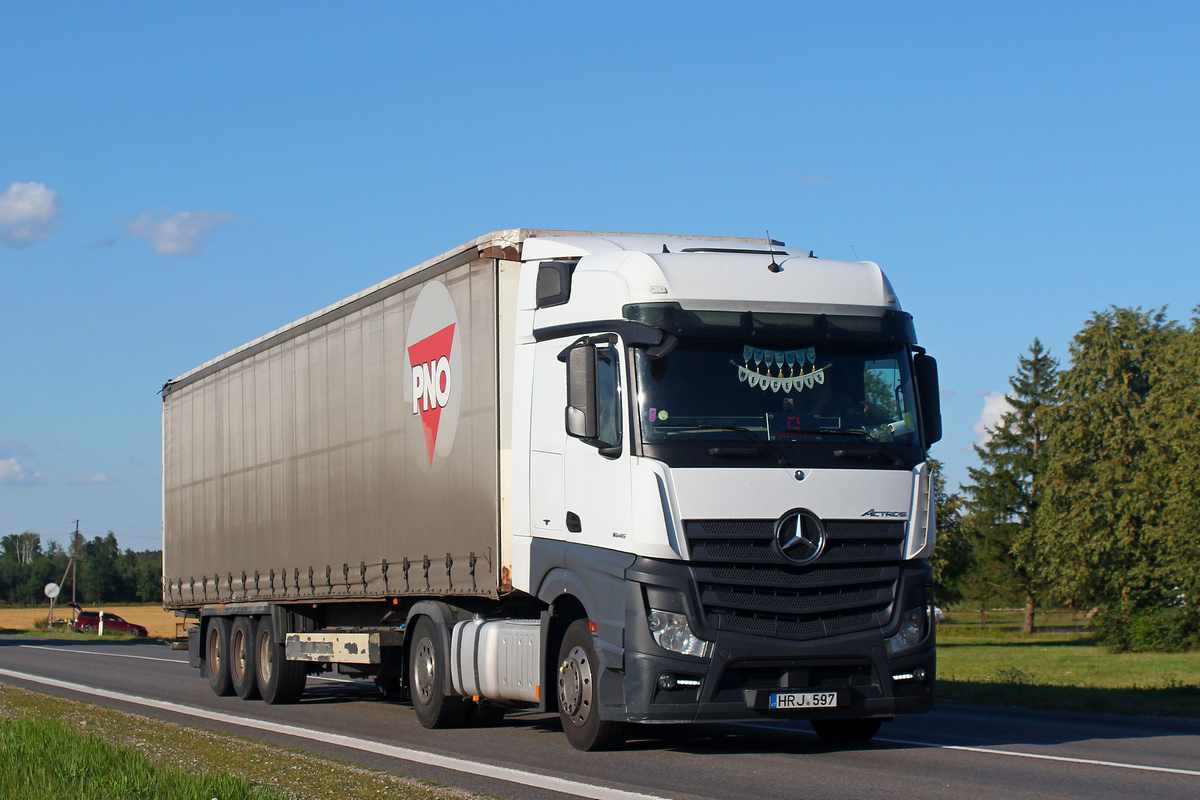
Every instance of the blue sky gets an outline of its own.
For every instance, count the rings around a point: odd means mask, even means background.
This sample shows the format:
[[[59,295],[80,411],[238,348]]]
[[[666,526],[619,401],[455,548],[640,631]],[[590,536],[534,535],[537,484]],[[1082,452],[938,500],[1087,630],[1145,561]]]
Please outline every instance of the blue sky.
[[[1200,302],[1200,58],[1195,43],[1200,7],[1193,3],[805,3],[414,4],[398,3],[5,4],[0,22],[0,535],[30,530],[64,541],[77,518],[88,537],[114,530],[125,548],[160,547],[160,386],[167,380],[229,349],[492,229],[519,227],[773,237],[831,258],[875,260],[886,270],[941,371],[946,438],[933,449],[954,485],[964,480],[977,424],[1035,336],[1065,361],[1070,339],[1092,313],[1112,305],[1167,306],[1170,317],[1186,319]]]

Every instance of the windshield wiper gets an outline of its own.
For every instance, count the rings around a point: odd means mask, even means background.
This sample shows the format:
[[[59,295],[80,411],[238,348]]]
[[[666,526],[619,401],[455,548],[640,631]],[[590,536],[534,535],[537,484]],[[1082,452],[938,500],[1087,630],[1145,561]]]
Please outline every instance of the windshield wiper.
[[[840,428],[836,429],[823,429],[822,433],[834,433],[855,435],[862,439],[864,443],[870,445],[873,449],[839,449],[834,451],[833,455],[837,458],[850,458],[867,459],[883,457],[891,460],[894,467],[901,467],[906,466],[905,462],[890,448],[877,440],[869,433],[860,429],[853,429]]]
[[[706,423],[699,423],[695,428],[705,430],[720,430],[734,432],[744,436],[760,450],[764,450],[774,457],[780,466],[792,466],[792,464],[766,440],[761,438],[754,432],[744,427]],[[714,447],[709,449],[710,454],[716,456],[738,456],[747,455],[747,453],[731,448],[724,448]]]

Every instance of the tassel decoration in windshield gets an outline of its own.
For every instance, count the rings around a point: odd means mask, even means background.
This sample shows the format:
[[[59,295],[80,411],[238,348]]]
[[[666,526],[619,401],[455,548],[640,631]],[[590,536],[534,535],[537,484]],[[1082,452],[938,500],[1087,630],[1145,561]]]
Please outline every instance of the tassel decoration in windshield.
[[[743,345],[743,365],[738,365],[735,360],[729,362],[737,368],[739,381],[766,391],[790,393],[802,391],[824,383],[826,371],[830,364],[817,369],[815,348],[810,348],[784,351],[758,348],[748,345]],[[805,364],[811,364],[811,369],[805,373]]]

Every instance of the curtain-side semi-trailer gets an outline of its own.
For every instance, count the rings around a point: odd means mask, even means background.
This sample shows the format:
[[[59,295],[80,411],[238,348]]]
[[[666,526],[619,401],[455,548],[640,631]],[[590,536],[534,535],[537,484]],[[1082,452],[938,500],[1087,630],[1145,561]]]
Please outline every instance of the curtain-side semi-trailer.
[[[164,386],[164,605],[187,619],[190,657],[217,693],[281,704],[299,699],[308,675],[328,670],[373,679],[388,696],[409,696],[420,723],[431,728],[493,722],[511,708],[556,709],[571,745],[584,750],[618,746],[629,724],[806,718],[827,741],[866,741],[887,718],[930,709],[935,671],[930,555],[935,542],[927,447],[941,436],[936,364],[917,344],[911,319],[875,263],[825,260],[769,240],[518,230],[490,233],[198,367]]]

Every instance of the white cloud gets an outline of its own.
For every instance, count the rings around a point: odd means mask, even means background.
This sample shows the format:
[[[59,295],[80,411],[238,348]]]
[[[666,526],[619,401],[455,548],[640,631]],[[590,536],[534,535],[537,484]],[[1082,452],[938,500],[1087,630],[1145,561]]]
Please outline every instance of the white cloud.
[[[114,483],[115,481],[105,473],[101,472],[100,473],[80,475],[70,482],[76,485],[97,484],[103,484]]]
[[[976,435],[976,443],[981,446],[985,445],[992,437],[996,428],[1001,422],[1004,414],[1014,410],[1007,396],[1000,392],[993,391],[983,395],[983,408],[979,419],[974,426],[974,431]]]
[[[0,197],[0,239],[10,246],[20,248],[38,243],[52,232],[52,224],[62,208],[56,200],[57,192],[38,182],[12,183]]]
[[[126,231],[129,235],[150,240],[155,252],[161,255],[184,256],[196,254],[214,229],[233,220],[233,214],[207,211],[181,212],[162,219],[157,219],[149,212],[126,224]]]
[[[40,483],[43,475],[33,472],[19,463],[15,457],[0,460],[0,485],[30,486]]]

